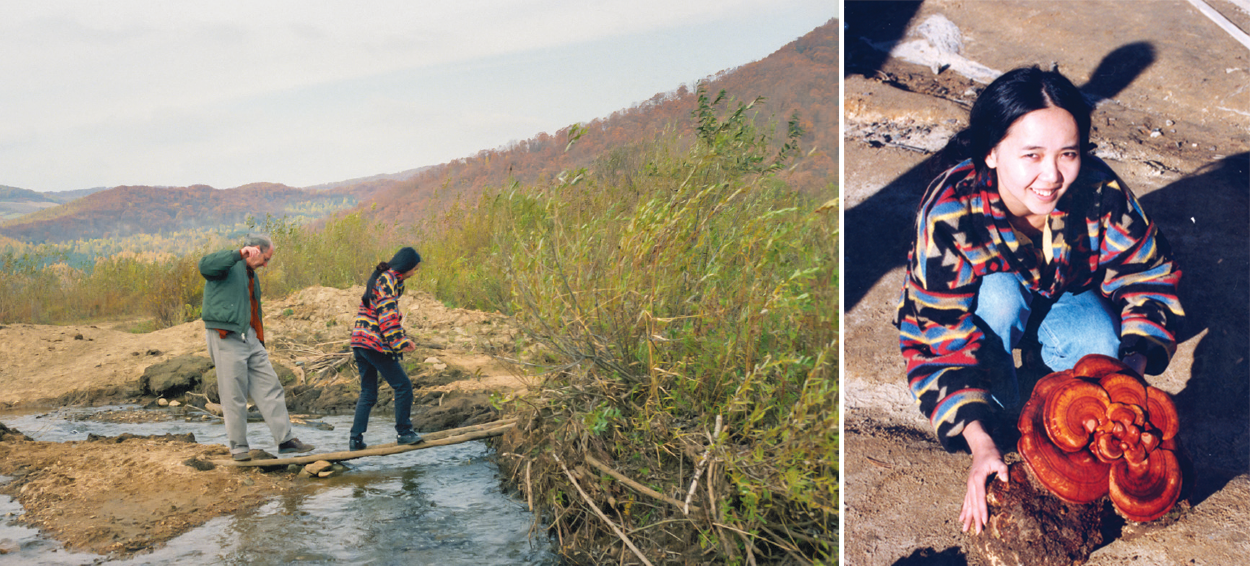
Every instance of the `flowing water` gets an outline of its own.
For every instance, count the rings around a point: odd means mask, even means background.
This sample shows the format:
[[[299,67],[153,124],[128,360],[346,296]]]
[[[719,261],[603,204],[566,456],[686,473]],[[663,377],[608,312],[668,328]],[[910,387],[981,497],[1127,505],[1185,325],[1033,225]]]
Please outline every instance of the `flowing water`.
[[[110,560],[104,556],[68,552],[59,543],[13,521],[23,509],[9,497],[0,496],[0,547],[11,551],[0,555],[0,564],[157,564],[326,564],[551,565],[560,563],[544,535],[528,536],[535,517],[520,500],[502,491],[493,451],[480,440],[393,455],[348,461],[349,472],[323,480],[315,493],[277,496],[253,512],[214,519],[153,551],[124,560]],[[226,444],[224,426],[210,422],[177,420],[137,425],[75,420],[75,415],[121,407],[106,407],[97,409],[64,410],[49,414],[3,415],[0,421],[39,441],[85,440],[89,433],[111,437],[127,432],[138,435],[193,433],[200,444]],[[303,441],[317,446],[317,452],[345,450],[352,416],[328,416],[321,420],[335,427],[331,431],[296,425],[295,434]],[[394,441],[391,416],[372,418],[365,442],[376,445]],[[264,423],[249,424],[249,445],[276,455],[277,450]]]

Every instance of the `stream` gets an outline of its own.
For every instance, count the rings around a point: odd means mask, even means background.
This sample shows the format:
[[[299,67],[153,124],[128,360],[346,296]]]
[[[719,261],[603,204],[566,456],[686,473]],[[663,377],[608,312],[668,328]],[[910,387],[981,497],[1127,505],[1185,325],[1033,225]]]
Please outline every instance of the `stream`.
[[[480,440],[458,444],[346,462],[349,472],[324,479],[316,493],[278,496],[250,513],[215,518],[148,553],[140,553],[128,559],[110,560],[107,556],[69,552],[60,543],[42,536],[39,531],[15,523],[23,508],[8,496],[0,496],[0,546],[10,551],[0,555],[0,564],[82,565],[87,564],[353,564],[554,565],[560,562],[545,535],[528,536],[535,518],[523,502],[502,490],[494,451]],[[90,409],[65,409],[50,413],[2,415],[0,421],[38,441],[85,440],[89,433],[105,436],[193,433],[199,444],[226,444],[224,425],[212,422],[174,420],[152,423],[124,424],[74,419],[85,413],[134,408],[113,406]],[[320,418],[335,430],[295,425],[295,436],[317,447],[316,453],[346,449],[351,414]],[[371,444],[394,442],[393,417],[382,414],[371,419],[366,441]],[[276,455],[277,450],[264,423],[249,424],[249,445]],[[0,475],[0,484],[10,480]]]

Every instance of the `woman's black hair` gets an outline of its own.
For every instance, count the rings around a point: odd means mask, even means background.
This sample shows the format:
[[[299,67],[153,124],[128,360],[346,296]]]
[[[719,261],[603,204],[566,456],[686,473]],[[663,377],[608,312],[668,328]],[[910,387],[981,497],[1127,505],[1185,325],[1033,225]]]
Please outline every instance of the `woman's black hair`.
[[[978,173],[983,175],[988,169],[984,160],[991,150],[1006,136],[1011,125],[1027,113],[1050,107],[1062,108],[1072,115],[1077,125],[1081,153],[1088,151],[1091,122],[1091,108],[1077,87],[1057,71],[1043,71],[1035,66],[1011,70],[995,79],[978,97],[970,112],[968,127],[954,136],[938,155],[937,164],[939,170],[947,169],[966,159],[972,159]]]
[[[384,261],[377,264],[365,287],[365,291],[362,297],[362,304],[367,305],[371,304],[371,292],[379,276],[388,270],[393,269],[400,273],[406,273],[416,267],[421,261],[420,255],[412,247],[403,247],[391,259],[389,262]]]

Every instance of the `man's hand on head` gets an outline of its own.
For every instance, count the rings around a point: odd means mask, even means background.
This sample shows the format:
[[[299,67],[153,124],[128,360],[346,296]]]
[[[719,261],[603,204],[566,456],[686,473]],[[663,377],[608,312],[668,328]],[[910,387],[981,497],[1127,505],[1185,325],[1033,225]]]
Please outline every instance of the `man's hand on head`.
[[[267,265],[269,256],[257,246],[246,246],[240,249],[241,256],[248,266],[254,269]]]

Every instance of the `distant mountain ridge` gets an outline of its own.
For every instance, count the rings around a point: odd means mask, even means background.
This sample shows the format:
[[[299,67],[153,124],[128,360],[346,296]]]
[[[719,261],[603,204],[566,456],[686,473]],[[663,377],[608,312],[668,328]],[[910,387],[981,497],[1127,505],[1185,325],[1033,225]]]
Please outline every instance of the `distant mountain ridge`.
[[[15,219],[31,213],[65,203],[105,189],[105,187],[58,192],[41,192],[9,186],[0,185],[0,222]]]
[[[84,197],[94,193],[109,189],[111,187],[93,187],[95,188],[50,192],[45,192],[41,193],[46,197],[59,203],[64,203]]]
[[[57,206],[58,202],[39,192],[13,187],[0,185],[0,221],[15,218],[46,208]]]
[[[42,193],[25,189],[14,187],[0,185],[0,202],[56,202]]]
[[[249,216],[263,220],[265,215],[304,214],[308,216],[320,216],[355,205],[367,191],[335,190],[317,191],[270,183],[255,183],[231,189],[220,190],[204,185],[171,188],[167,187],[123,186],[96,192],[63,205],[45,209],[0,224],[0,235],[28,243],[64,242],[69,240],[120,237],[146,233],[150,234],[234,224],[245,220]]]
[[[412,177],[433,167],[434,166],[426,166],[389,174],[381,174],[335,182],[321,184],[305,187],[307,189],[320,191],[337,189],[342,188],[349,188],[354,186],[383,181],[404,181]]]

